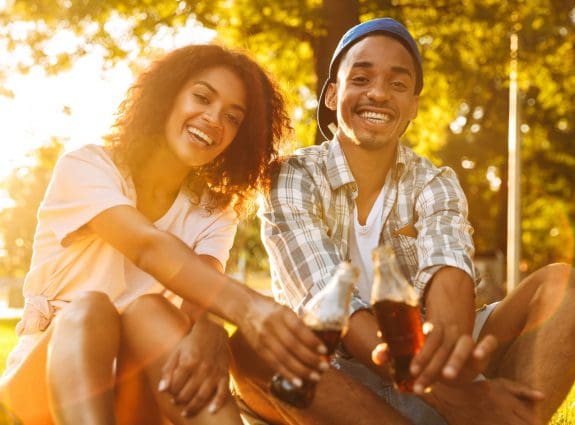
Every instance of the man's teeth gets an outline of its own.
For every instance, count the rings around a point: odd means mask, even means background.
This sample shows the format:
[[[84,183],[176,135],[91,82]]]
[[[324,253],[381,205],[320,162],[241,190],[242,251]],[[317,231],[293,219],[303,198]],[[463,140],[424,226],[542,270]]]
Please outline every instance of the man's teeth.
[[[188,133],[194,135],[207,145],[212,145],[215,141],[206,134],[200,130],[194,127],[190,126],[187,129]]]
[[[360,116],[371,121],[380,122],[388,122],[391,120],[391,116],[388,114],[379,113],[370,111],[365,111],[360,113]]]

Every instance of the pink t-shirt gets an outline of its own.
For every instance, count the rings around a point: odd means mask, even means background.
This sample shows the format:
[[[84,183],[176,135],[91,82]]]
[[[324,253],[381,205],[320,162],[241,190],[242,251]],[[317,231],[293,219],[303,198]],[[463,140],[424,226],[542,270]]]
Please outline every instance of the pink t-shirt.
[[[85,225],[97,215],[105,210],[118,205],[136,206],[136,191],[130,178],[122,174],[111,159],[110,153],[106,148],[96,145],[87,145],[60,158],[56,165],[53,176],[38,213],[38,224],[34,240],[33,255],[29,272],[25,279],[23,291],[26,303],[22,320],[17,327],[18,335],[32,335],[46,328],[59,308],[74,298],[79,293],[93,290],[106,293],[120,310],[141,295],[149,293],[161,293],[175,302],[178,298],[150,275],[135,267],[125,256],[95,234]],[[154,223],[157,228],[178,236],[198,254],[211,255],[225,267],[233,242],[237,223],[236,214],[231,210],[209,212],[202,206],[192,205],[183,189],[165,215]]]

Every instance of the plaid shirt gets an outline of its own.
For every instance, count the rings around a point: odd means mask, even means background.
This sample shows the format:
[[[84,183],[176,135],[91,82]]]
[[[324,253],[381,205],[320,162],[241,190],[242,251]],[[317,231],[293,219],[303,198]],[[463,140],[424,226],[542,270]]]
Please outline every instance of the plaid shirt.
[[[309,299],[326,285],[339,261],[350,259],[350,234],[355,200],[358,189],[339,142],[335,139],[321,145],[300,149],[284,161],[268,195],[262,201],[259,213],[262,225],[262,238],[270,259],[273,293],[276,300],[299,312]],[[434,273],[444,266],[452,266],[463,270],[477,281],[472,259],[474,250],[471,234],[473,230],[467,219],[467,201],[453,170],[446,167],[438,168],[403,145],[399,145],[394,166],[388,174],[384,184],[384,224],[380,241],[392,245],[401,268],[421,296]],[[369,307],[368,300],[362,300],[356,292],[352,298],[351,311]]]

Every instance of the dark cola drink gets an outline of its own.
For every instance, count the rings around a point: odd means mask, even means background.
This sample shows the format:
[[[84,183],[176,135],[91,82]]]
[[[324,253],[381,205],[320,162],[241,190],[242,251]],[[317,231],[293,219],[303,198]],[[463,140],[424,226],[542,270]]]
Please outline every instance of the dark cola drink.
[[[418,296],[412,286],[402,273],[392,247],[387,245],[382,245],[373,251],[374,277],[371,298],[372,309],[377,319],[382,338],[388,345],[394,382],[400,391],[412,392],[414,380],[410,373],[410,365],[413,358],[423,345],[424,337]]]
[[[407,392],[413,392],[414,379],[409,370],[411,362],[416,353],[420,350],[424,342],[424,338],[419,307],[393,301],[385,300],[374,303],[372,307],[380,328],[383,339],[387,342],[391,360],[392,372],[396,386],[400,391]]]
[[[329,361],[330,356],[334,353],[339,343],[342,333],[346,331],[349,315],[349,306],[354,286],[359,274],[356,268],[347,262],[342,262],[338,266],[334,274],[326,286],[310,300],[303,310],[302,319],[305,325],[314,332],[327,348],[327,353],[324,357],[324,361]],[[270,392],[279,399],[299,408],[306,408],[313,402],[316,386],[316,382],[304,380],[302,385],[298,387],[277,373],[270,382]]]
[[[278,373],[272,379],[270,387],[270,392],[276,397],[298,408],[305,408],[312,404],[316,387],[316,382],[305,380],[300,387],[295,386],[292,382],[286,379]],[[326,347],[328,351],[323,360],[329,361],[330,356],[333,354],[339,343],[342,333],[342,329],[329,329],[325,330],[313,330],[316,335],[320,338]]]

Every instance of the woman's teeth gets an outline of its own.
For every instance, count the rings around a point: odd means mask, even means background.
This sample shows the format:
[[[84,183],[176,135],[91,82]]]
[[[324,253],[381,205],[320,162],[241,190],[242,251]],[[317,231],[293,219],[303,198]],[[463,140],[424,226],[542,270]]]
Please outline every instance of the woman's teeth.
[[[197,137],[200,141],[209,146],[211,146],[214,142],[215,141],[206,134],[200,130],[194,127],[190,126],[186,128],[188,132],[189,133]]]

